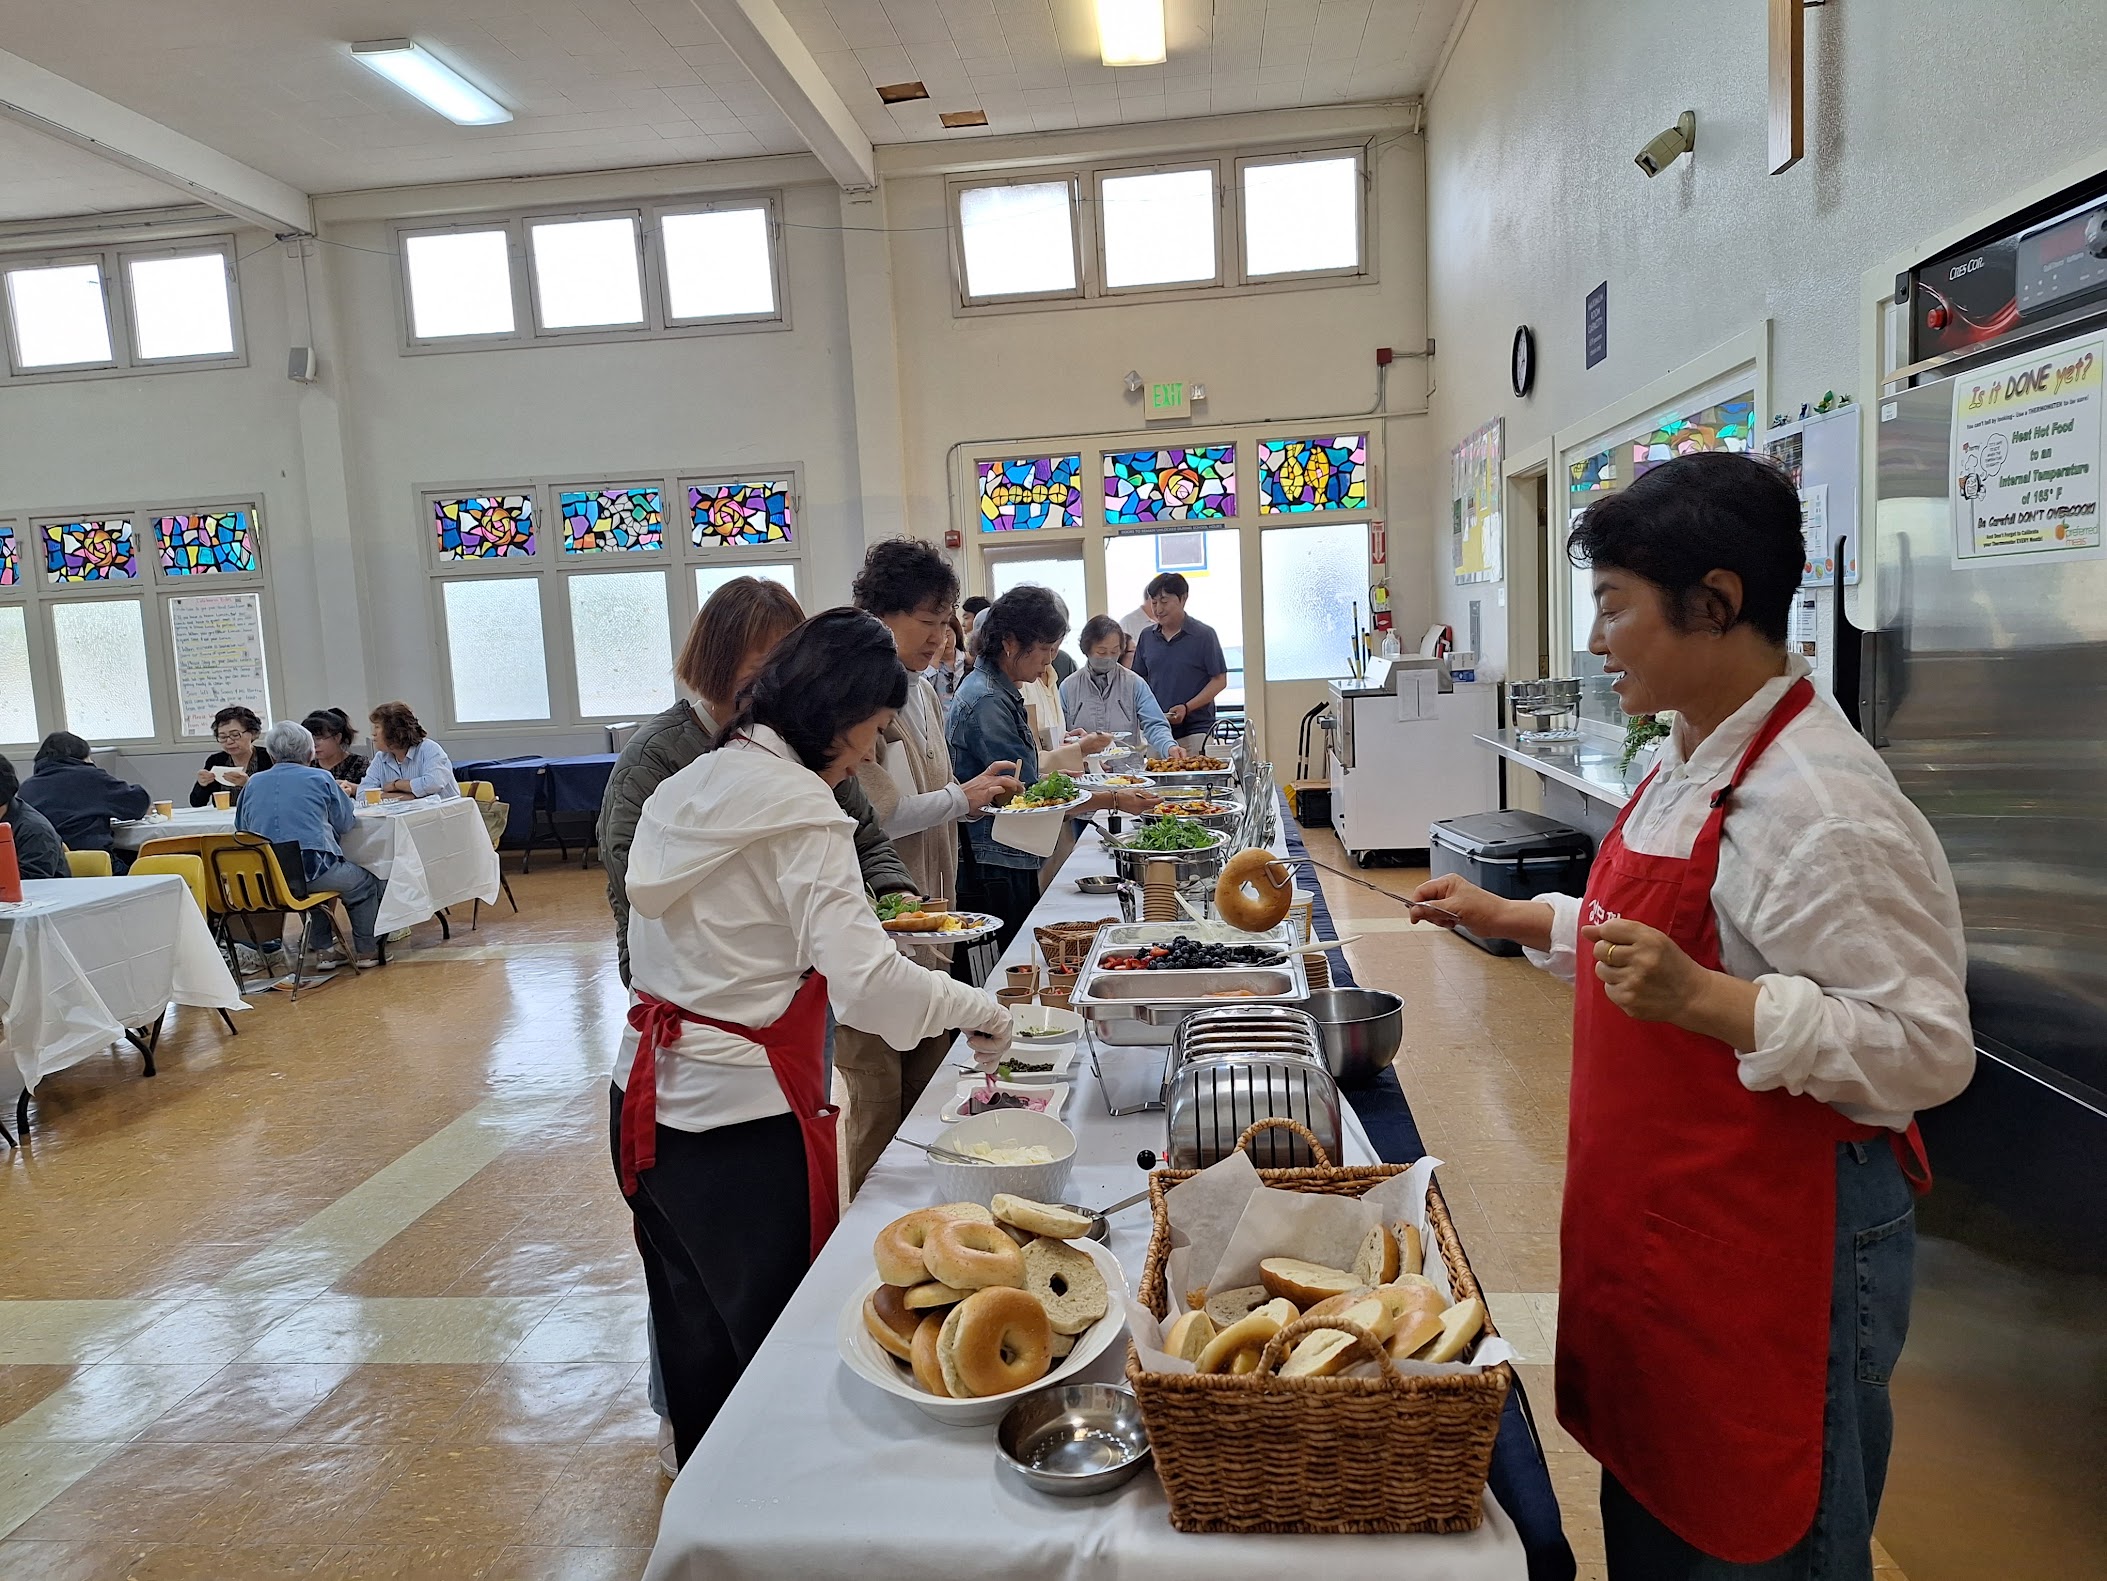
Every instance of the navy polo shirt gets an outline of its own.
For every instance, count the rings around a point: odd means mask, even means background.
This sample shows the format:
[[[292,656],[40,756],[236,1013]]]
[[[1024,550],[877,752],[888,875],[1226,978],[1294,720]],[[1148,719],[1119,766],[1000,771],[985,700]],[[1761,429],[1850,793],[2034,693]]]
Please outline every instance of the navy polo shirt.
[[[1188,615],[1176,637],[1168,639],[1153,625],[1138,637],[1133,669],[1145,680],[1166,712],[1196,696],[1215,676],[1227,674],[1229,668],[1217,634],[1211,626]],[[1215,723],[1216,709],[1212,703],[1188,714],[1183,721],[1172,726],[1175,735],[1184,736],[1210,730]]]

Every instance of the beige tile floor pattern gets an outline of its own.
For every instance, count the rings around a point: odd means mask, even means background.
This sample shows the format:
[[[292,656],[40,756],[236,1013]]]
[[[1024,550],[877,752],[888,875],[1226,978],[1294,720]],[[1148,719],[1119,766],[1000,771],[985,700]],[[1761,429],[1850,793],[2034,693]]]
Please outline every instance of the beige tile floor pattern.
[[[601,874],[558,866],[513,878],[523,906],[443,945],[429,925],[387,970],[302,997],[259,995],[235,1039],[196,1011],[175,1014],[152,1082],[129,1056],[95,1059],[44,1084],[27,1148],[0,1157],[0,1245],[8,1249],[0,1322],[0,1575],[11,1581],[261,1577],[614,1578],[641,1574],[663,1492],[644,1392],[641,1276],[606,1160],[604,1080],[623,1001],[608,946]],[[1360,980],[1401,991],[1414,1006],[1398,1065],[1498,1323],[1516,1342],[1585,1581],[1602,1577],[1592,1461],[1555,1426],[1550,1409],[1567,1058],[1568,991],[1518,961],[1499,961],[1403,919],[1393,902],[1327,874],[1338,925],[1369,935],[1350,950]],[[1395,868],[1354,875],[1391,892],[1418,876]],[[1340,865],[1336,843],[1317,835],[1312,853]]]

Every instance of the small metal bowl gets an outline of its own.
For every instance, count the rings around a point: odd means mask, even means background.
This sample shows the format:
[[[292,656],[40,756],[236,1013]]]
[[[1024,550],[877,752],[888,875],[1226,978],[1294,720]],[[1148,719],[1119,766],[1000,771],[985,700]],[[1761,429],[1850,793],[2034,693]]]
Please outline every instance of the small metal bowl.
[[[1116,875],[1089,875],[1075,880],[1075,886],[1078,891],[1087,895],[1109,895],[1118,893],[1120,881]]]
[[[1004,1414],[997,1433],[998,1458],[1039,1491],[1059,1496],[1088,1497],[1117,1488],[1136,1475],[1151,1456],[1148,1435],[1135,1394],[1123,1386],[1093,1383],[1056,1386],[1027,1395]]]

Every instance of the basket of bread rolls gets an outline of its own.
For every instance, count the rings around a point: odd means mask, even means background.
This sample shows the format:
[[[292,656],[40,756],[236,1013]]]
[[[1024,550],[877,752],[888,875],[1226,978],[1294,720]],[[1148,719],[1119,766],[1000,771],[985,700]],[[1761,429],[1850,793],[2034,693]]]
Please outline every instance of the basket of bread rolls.
[[[1348,1257],[1334,1238],[1329,1261],[1300,1256],[1285,1244],[1256,1263],[1257,1281],[1224,1288],[1169,1289],[1174,1244],[1169,1194],[1199,1172],[1159,1170],[1150,1177],[1155,1224],[1137,1300],[1161,1323],[1161,1350],[1129,1345],[1126,1374],[1144,1414],[1174,1528],[1191,1532],[1462,1532],[1479,1527],[1492,1451],[1513,1375],[1430,1169],[1421,1166],[1426,1195],[1416,1223],[1387,1216],[1405,1186],[1390,1186],[1367,1205],[1370,1222]],[[1361,1198],[1409,1173],[1405,1165],[1335,1167],[1315,1138],[1294,1122],[1275,1118],[1254,1123],[1237,1141],[1241,1152],[1269,1125],[1301,1131],[1320,1167],[1255,1170],[1258,1184],[1278,1192]],[[1272,1209],[1294,1223],[1295,1209],[1275,1202]]]

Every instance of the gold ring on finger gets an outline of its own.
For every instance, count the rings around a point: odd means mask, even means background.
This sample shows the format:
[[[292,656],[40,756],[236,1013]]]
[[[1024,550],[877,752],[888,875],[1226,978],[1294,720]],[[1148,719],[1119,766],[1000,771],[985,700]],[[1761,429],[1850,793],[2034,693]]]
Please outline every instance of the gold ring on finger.
[[[1613,943],[1608,946],[1605,956],[1605,964],[1615,967],[1616,963],[1616,955],[1617,945]]]

